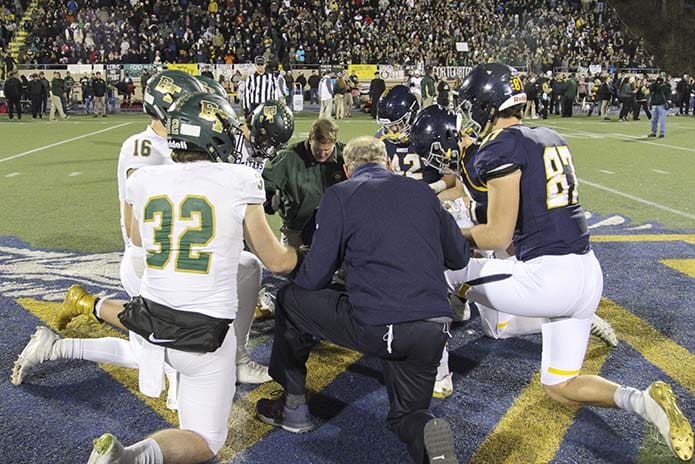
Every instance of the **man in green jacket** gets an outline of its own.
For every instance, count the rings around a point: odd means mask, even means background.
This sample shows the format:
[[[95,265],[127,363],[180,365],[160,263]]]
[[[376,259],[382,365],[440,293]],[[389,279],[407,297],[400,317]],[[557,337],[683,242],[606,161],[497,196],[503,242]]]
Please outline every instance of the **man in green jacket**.
[[[61,77],[60,72],[54,72],[54,77],[51,83],[51,107],[49,117],[50,121],[55,121],[55,115],[56,111],[59,113],[60,117],[64,120],[68,118],[65,114],[63,110],[62,103],[61,99],[65,92],[64,81]]]
[[[652,112],[651,125],[651,131],[648,137],[657,137],[657,124],[660,128],[659,138],[665,137],[666,127],[666,118],[671,96],[671,87],[669,83],[665,81],[663,75],[657,78],[655,82],[650,85],[649,90],[651,97]]]
[[[296,248],[302,245],[301,232],[304,226],[312,216],[314,211],[319,205],[322,196],[326,189],[332,185],[346,179],[343,167],[343,144],[337,141],[338,126],[331,119],[317,119],[312,125],[307,140],[300,141],[279,152],[278,156],[265,166],[263,173],[266,191],[266,212],[271,214],[277,211],[282,219],[282,230],[284,242]]]
[[[423,108],[430,106],[434,102],[435,90],[435,81],[433,77],[433,70],[432,66],[426,66],[426,74],[423,78],[421,82],[421,92],[423,100]]]
[[[572,117],[573,110],[573,106],[576,99],[577,93],[577,88],[578,84],[574,75],[569,75],[565,82],[564,89],[562,111],[562,117]]]

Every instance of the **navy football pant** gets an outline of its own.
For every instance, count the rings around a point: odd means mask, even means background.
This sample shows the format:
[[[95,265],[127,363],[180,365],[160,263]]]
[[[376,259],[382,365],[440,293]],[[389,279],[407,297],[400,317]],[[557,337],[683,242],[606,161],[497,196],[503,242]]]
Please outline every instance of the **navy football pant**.
[[[389,428],[407,444],[411,462],[418,464],[426,461],[423,440],[424,424],[433,417],[429,409],[438,365],[448,336],[445,324],[425,321],[407,322],[393,325],[393,333],[390,353],[386,335],[389,330],[386,325],[372,326],[364,324],[354,318],[352,306],[349,302],[347,293],[331,289],[309,291],[290,283],[278,293],[275,317],[275,333],[269,369],[269,374],[291,394],[305,394],[306,362],[313,346],[321,339],[367,354],[383,359],[384,377],[390,404],[387,420]]]

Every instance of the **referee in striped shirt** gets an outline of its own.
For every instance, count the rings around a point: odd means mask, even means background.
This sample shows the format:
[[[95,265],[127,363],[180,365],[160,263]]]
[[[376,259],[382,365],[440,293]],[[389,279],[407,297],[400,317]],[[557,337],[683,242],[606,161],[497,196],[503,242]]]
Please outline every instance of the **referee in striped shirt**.
[[[249,124],[254,110],[257,106],[269,100],[278,98],[279,92],[277,82],[272,74],[266,72],[266,59],[262,56],[258,56],[254,59],[256,71],[248,76],[246,80],[244,98],[244,114]]]

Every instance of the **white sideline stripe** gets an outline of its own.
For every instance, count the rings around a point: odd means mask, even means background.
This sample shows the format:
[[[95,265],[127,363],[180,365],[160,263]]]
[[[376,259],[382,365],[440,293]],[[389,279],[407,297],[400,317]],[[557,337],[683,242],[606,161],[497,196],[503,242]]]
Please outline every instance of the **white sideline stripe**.
[[[18,172],[14,172],[10,173],[7,173],[9,174],[5,175],[6,178],[10,178],[13,177],[18,176],[21,174]]]
[[[606,170],[598,170],[601,172],[607,174],[615,174],[614,172]]]
[[[82,175],[81,174],[81,172],[77,172],[77,171],[75,172],[71,172],[71,173],[67,175],[71,177]]]
[[[572,131],[563,135],[574,138],[580,135],[584,135],[588,138],[600,138],[608,136],[614,138],[634,140],[639,140],[644,144],[695,153],[695,149],[656,142],[648,141],[646,136],[632,136],[624,134],[614,133],[602,133],[587,131],[578,131],[573,127],[563,126],[556,123],[547,123],[543,125],[558,129],[564,132],[567,131]]]
[[[598,184],[586,180],[580,179],[578,180],[584,185],[588,185],[598,189],[606,191],[632,200],[644,204],[673,213],[674,214],[695,220],[695,215],[668,207],[651,201],[647,200]]]
[[[33,153],[55,147],[67,143],[78,140],[112,130],[128,125],[132,124],[132,122],[127,122],[118,125],[85,134],[44,146],[37,148],[21,153],[4,158],[0,159],[0,163],[25,156]]]
[[[652,169],[653,172],[660,174],[666,175],[670,175],[670,173],[669,172],[656,169]]]

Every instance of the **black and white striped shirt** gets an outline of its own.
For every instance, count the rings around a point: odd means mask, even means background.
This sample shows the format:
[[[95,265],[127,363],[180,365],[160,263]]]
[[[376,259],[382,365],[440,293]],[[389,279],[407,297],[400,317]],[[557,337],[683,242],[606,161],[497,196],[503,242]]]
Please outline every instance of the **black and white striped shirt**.
[[[244,99],[244,109],[247,111],[251,111],[260,104],[268,100],[278,98],[278,89],[277,82],[273,75],[269,73],[259,74],[255,72],[247,77],[246,81]]]

